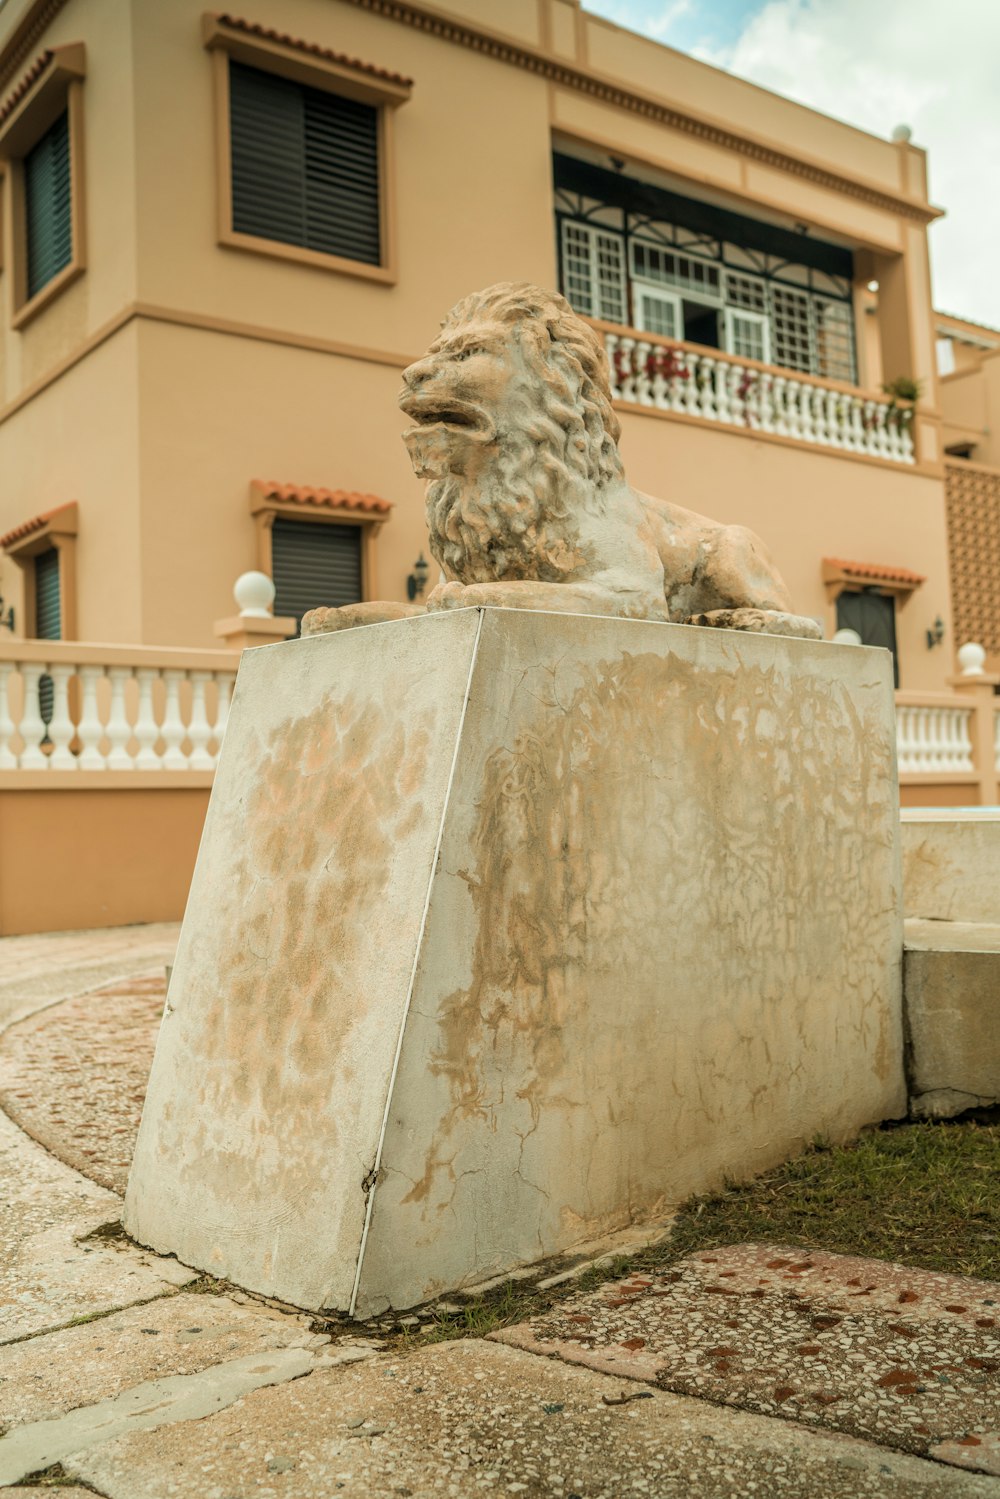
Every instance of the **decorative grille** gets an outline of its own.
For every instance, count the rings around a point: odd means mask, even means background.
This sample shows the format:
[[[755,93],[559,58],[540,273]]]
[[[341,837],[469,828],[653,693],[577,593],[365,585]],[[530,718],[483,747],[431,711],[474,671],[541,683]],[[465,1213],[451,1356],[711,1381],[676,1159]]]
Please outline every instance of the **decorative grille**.
[[[959,461],[945,463],[947,518],[954,632],[957,643],[974,641],[982,645],[990,655],[1000,653],[1000,470]]]
[[[579,313],[623,324],[627,319],[626,305],[624,243],[619,235],[587,225],[567,220],[563,224],[563,284],[567,299]]]
[[[785,286],[771,285],[771,316],[773,351],[774,360],[779,365],[809,373],[814,369],[810,322],[810,299],[808,295]]]

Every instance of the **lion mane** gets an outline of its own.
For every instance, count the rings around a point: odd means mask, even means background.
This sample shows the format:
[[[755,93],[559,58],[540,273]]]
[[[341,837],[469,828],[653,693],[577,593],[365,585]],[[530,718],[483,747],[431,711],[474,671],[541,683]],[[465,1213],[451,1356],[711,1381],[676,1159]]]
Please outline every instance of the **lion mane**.
[[[497,437],[479,470],[456,472],[448,469],[430,482],[426,500],[431,549],[448,575],[465,583],[525,579],[560,582],[580,564],[575,516],[599,508],[608,485],[623,478],[617,443],[621,427],[612,407],[606,355],[599,338],[560,295],[527,283],[501,283],[461,300],[443,320],[441,334],[429,348],[427,361],[446,357],[457,336],[499,326],[510,331],[511,357],[522,359],[528,379],[509,409],[490,412],[497,423]]]

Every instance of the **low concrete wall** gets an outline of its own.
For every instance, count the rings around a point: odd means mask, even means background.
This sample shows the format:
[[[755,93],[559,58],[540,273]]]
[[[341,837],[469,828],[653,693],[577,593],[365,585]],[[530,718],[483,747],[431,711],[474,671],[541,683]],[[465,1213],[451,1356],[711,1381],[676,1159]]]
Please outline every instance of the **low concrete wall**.
[[[126,1199],[126,1228],[139,1240],[237,1283],[304,1305],[369,1313],[413,1304],[658,1215],[692,1192],[770,1167],[821,1133],[839,1141],[906,1108],[902,1069],[900,881],[892,687],[886,652],[680,626],[492,609],[433,615],[267,647],[244,656],[174,970]]]
[[[108,787],[94,784],[95,777],[77,774],[91,783],[79,788],[0,789],[0,935],[125,925],[135,923],[177,920],[182,918],[209,798],[209,775],[198,786],[127,787],[122,776],[101,776]]]
[[[901,835],[905,915],[926,920],[1000,923],[1000,807],[982,808],[904,810],[901,815]]]
[[[1000,1102],[1000,924],[908,920],[905,924],[905,954],[904,961],[907,1031],[907,1063],[912,1113],[919,1117],[952,1117],[971,1108],[991,1106]]]

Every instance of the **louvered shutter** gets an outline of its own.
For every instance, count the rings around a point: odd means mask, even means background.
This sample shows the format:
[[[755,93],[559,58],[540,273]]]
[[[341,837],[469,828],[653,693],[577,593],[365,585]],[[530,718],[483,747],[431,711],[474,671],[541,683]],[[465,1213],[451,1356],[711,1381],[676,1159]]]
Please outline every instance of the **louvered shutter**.
[[[380,263],[378,111],[374,106],[315,89],[230,61],[230,108],[233,230],[375,265]]]
[[[50,548],[35,557],[36,639],[61,640],[61,599],[58,549]]]
[[[71,169],[68,113],[64,113],[48,130],[25,157],[23,162],[27,251],[27,291],[29,300],[58,274],[72,260]]]
[[[272,529],[272,574],[276,592],[274,611],[277,616],[294,616],[299,622],[306,610],[322,606],[333,607],[359,602],[362,597],[361,572],[361,526],[306,522],[276,515]]]

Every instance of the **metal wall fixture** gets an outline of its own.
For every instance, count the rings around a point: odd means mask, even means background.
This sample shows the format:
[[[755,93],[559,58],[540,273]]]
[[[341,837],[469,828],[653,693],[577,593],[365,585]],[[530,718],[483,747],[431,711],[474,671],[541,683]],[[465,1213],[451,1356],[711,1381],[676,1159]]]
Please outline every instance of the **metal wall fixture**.
[[[413,571],[408,576],[406,581],[408,598],[411,602],[423,595],[430,569],[430,565],[424,557],[422,550],[413,566]]]
[[[935,620],[932,627],[926,631],[927,648],[930,650],[942,643],[945,633],[945,629],[943,621],[939,615]]]

